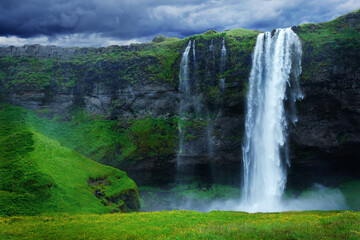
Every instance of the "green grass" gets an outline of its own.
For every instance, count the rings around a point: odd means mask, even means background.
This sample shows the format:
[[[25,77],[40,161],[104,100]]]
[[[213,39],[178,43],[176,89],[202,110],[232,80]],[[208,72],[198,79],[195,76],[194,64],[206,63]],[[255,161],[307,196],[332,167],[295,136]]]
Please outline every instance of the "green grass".
[[[349,23],[347,17],[349,14],[346,14],[328,22],[313,24],[315,23],[309,23],[300,25],[299,36],[303,38],[304,40],[313,42],[317,44],[332,43],[337,40],[343,39],[348,41],[351,40],[355,40],[360,41],[359,36],[360,24],[358,20],[354,23]],[[360,15],[360,9],[350,13],[351,14],[356,15]]]
[[[350,72],[355,72],[358,67],[357,65],[360,49],[360,25],[359,21],[360,17],[360,9],[349,14],[337,18],[331,21],[322,23],[315,24],[311,23],[307,24],[303,24],[296,28],[297,35],[302,39],[303,61],[302,65],[303,71],[300,77],[300,81],[306,81],[319,78],[317,77],[325,72],[332,72],[333,66],[335,66],[340,69],[343,68]]]
[[[208,213],[202,213],[190,211],[165,211],[163,212],[93,215],[74,215],[22,217],[0,218],[0,239],[7,239],[360,239],[360,213],[335,211],[327,212],[314,211],[308,212],[263,213],[250,214],[241,212],[225,212],[215,211]]]
[[[119,167],[123,167],[142,159],[151,157],[164,158],[176,154],[177,144],[177,118],[157,118],[149,116],[137,119],[110,120],[103,117],[88,114],[83,110],[77,110],[72,113],[72,117],[71,121],[66,121],[56,118],[52,120],[40,117],[35,113],[31,111],[27,111],[26,118],[31,127],[49,137],[55,139],[65,146],[74,150],[96,161],[110,165]]]
[[[136,184],[128,178],[125,172],[97,163],[60,144],[59,142],[36,131],[28,124],[27,117],[28,112],[22,108],[1,104],[0,110],[0,215],[30,215],[55,212],[88,213],[107,213],[120,206],[114,202],[124,198],[128,195],[132,199],[126,204],[135,211],[139,206]],[[91,186],[87,183],[89,179],[107,181],[105,186]],[[103,203],[93,195],[96,188],[101,188],[104,195]]]

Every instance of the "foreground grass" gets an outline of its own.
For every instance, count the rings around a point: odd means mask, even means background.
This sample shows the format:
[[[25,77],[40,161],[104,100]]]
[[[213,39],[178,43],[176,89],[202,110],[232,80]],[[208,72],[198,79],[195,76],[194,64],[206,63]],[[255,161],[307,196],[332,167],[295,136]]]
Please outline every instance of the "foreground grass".
[[[215,211],[208,213],[204,213],[189,211],[167,211],[162,212],[142,212],[126,214],[82,215],[37,216],[29,217],[0,217],[0,239],[249,239],[253,238],[260,239],[360,239],[360,213],[352,212],[332,211],[328,212],[312,211],[306,212],[260,213],[250,214],[242,212],[227,212]]]

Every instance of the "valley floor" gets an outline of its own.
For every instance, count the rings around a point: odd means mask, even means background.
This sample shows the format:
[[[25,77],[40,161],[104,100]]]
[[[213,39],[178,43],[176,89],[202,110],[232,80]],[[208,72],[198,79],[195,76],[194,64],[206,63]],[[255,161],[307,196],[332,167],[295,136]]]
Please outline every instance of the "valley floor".
[[[69,215],[0,217],[0,239],[360,239],[360,212],[336,211],[323,212],[319,211],[247,214],[243,212],[228,212],[216,211],[205,213],[190,211],[163,211],[161,212],[142,212],[123,214],[110,214],[98,215],[94,214],[82,215]]]

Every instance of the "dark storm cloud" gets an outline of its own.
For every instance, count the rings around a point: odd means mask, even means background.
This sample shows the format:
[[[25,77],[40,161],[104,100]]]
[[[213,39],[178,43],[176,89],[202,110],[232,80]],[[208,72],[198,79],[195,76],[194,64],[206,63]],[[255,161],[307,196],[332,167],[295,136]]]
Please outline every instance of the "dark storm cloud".
[[[154,1],[150,0],[0,0],[0,36],[14,36],[22,38],[32,38],[36,36],[47,36],[50,41],[66,36],[85,37],[90,35],[105,38],[121,40],[138,39],[146,39],[159,34],[170,36],[182,37],[212,29],[220,31],[233,28],[247,28],[261,30],[270,30],[274,28],[296,25],[306,22],[317,22],[326,21],[343,14],[360,8],[360,0],[329,0],[325,1],[313,0],[215,0],[208,1],[200,0],[179,0],[175,1],[167,0]]]
[[[177,19],[172,16],[164,14],[161,18],[152,14],[160,6],[166,6],[170,1],[152,1],[142,0],[138,1],[90,0],[80,1],[58,0],[8,0],[0,2],[0,35],[13,35],[26,38],[42,34],[48,36],[61,34],[84,33],[101,33],[106,36],[117,37],[123,39],[128,39],[141,37],[151,35],[156,32],[163,31],[167,32],[172,31],[171,27],[174,25],[173,29],[177,31],[182,28],[177,27],[175,22]],[[197,4],[201,2],[183,0],[171,5],[174,7],[180,7],[189,4]]]

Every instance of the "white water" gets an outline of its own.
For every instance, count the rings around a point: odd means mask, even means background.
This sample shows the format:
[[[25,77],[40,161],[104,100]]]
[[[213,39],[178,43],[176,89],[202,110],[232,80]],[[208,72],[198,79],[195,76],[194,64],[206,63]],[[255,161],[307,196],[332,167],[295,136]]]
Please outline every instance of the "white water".
[[[200,205],[190,199],[186,200],[182,199],[172,200],[173,208],[203,211],[220,210],[231,210],[253,212],[272,212],[298,210],[325,210],[348,209],[345,199],[340,190],[336,189],[329,189],[318,185],[295,198],[287,198],[283,196],[286,182],[286,167],[291,165],[287,156],[286,142],[288,122],[295,124],[297,120],[295,105],[295,101],[303,98],[297,79],[301,72],[301,44],[296,34],[290,29],[278,29],[273,37],[270,33],[260,34],[257,39],[249,82],[249,91],[247,97],[247,110],[245,122],[245,139],[243,147],[244,171],[243,192],[241,198],[218,201],[214,200],[210,204]],[[186,117],[187,106],[192,105],[189,81],[189,54],[191,46],[191,40],[182,55],[179,77],[180,81],[179,90],[181,94],[181,98],[179,115],[182,120]],[[179,136],[180,140],[178,158],[178,168],[181,164],[181,159],[184,153],[184,139],[181,124],[179,124]],[[209,156],[211,156],[213,141],[210,126],[207,127]],[[285,112],[284,102],[289,106],[289,112]],[[196,45],[192,45],[194,51]],[[223,50],[225,45],[223,40]],[[195,51],[193,55],[195,61]]]
[[[179,113],[180,121],[185,117],[187,105],[189,104],[188,101],[190,97],[190,91],[189,70],[189,54],[191,46],[191,40],[190,40],[184,52],[183,53],[180,65],[179,82],[179,90],[181,98],[180,103]],[[185,137],[182,129],[182,125],[179,121],[178,125],[179,135],[179,148],[177,158],[177,165],[178,169],[181,164],[182,156],[184,152],[184,145]]]
[[[193,50],[193,60],[195,64],[196,62],[196,47],[195,46],[196,44],[194,39],[192,46]]]
[[[132,99],[134,99],[136,97],[134,92],[131,86],[128,86],[128,90],[130,94]]]
[[[193,73],[194,91],[194,97],[193,95],[194,101],[194,106],[196,115],[199,115],[201,111],[201,96],[199,93],[198,73],[198,64],[196,58],[196,42],[194,39],[192,45],[193,59],[194,69]]]
[[[220,74],[223,74],[225,70],[226,57],[226,53],[225,38],[223,38],[222,43],[221,53],[220,66]],[[221,78],[220,81],[220,88],[222,92],[223,92],[223,91],[226,87],[226,85],[225,78]]]
[[[225,67],[226,53],[225,38],[223,38],[222,43],[221,53],[220,66],[220,73],[223,73],[225,69],[224,69]]]
[[[189,54],[191,47],[191,40],[190,40],[184,52],[183,53],[180,65],[179,82],[179,90],[181,94],[189,95],[190,93],[189,71]]]
[[[288,29],[277,29],[273,37],[269,32],[261,34],[257,38],[249,81],[249,91],[247,97],[247,109],[245,123],[245,140],[243,146],[243,192],[240,200],[214,201],[208,210],[234,210],[252,212],[272,212],[296,210],[324,210],[347,209],[345,198],[339,189],[328,189],[320,185],[316,185],[306,193],[295,199],[287,198],[283,196],[287,178],[286,165],[291,166],[288,158],[286,145],[288,120],[294,124],[297,120],[295,105],[295,101],[303,98],[297,79],[301,72],[301,43],[298,37],[289,27]],[[290,112],[285,113],[284,101],[289,101]]]
[[[249,81],[249,91],[247,97],[247,110],[245,122],[245,140],[243,146],[243,185],[242,206],[249,211],[274,211],[282,209],[284,205],[281,200],[285,187],[287,177],[285,164],[290,162],[287,156],[286,142],[288,121],[284,106],[284,101],[287,100],[293,103],[297,100],[303,97],[301,93],[297,79],[301,71],[301,43],[297,35],[289,28],[287,29],[278,29],[272,37],[270,32],[260,34],[257,39]],[[295,110],[290,118],[294,122],[296,121]]]

